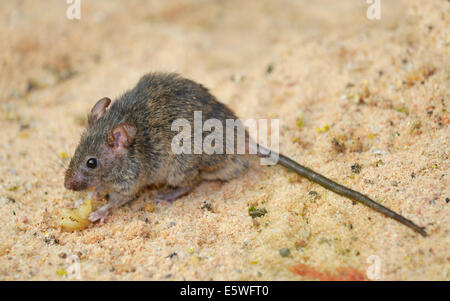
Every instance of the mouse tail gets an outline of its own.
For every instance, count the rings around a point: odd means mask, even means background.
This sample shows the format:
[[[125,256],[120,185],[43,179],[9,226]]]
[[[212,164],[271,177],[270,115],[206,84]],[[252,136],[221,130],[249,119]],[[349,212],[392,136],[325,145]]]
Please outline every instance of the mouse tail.
[[[289,158],[281,154],[276,153],[257,144],[257,156],[268,158],[273,154],[279,159],[277,163],[298,174],[303,177],[324,187],[338,194],[346,197],[350,199],[361,203],[407,226],[421,234],[423,236],[427,236],[427,234],[424,227],[420,227],[410,220],[400,215],[386,207],[376,202],[365,195],[337,183],[310,169],[301,165]]]

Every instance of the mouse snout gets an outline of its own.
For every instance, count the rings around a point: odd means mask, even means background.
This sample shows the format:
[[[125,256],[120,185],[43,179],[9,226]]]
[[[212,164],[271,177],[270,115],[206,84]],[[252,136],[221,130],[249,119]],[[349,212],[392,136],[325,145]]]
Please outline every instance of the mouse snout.
[[[81,191],[87,189],[88,187],[88,183],[78,177],[74,176],[70,177],[71,176],[66,176],[65,178],[64,185],[66,189],[77,191]]]

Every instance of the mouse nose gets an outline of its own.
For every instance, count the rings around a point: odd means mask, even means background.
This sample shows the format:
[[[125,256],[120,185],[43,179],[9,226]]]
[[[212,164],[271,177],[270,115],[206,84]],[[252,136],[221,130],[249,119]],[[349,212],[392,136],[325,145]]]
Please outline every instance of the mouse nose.
[[[73,182],[66,179],[65,179],[64,183],[64,187],[69,190],[73,190],[74,184]]]
[[[85,182],[75,178],[76,177],[68,178],[70,177],[66,177],[64,183],[65,188],[69,190],[79,191],[84,190],[87,188],[87,183],[85,183]]]

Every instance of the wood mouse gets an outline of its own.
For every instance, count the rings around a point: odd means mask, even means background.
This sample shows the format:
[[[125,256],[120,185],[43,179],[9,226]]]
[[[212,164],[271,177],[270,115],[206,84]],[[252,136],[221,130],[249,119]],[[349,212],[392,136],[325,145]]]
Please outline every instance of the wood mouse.
[[[242,175],[249,168],[249,159],[257,156],[265,158],[275,153],[278,159],[277,163],[318,184],[336,193],[363,204],[413,229],[422,235],[426,236],[425,228],[418,225],[358,192],[343,186],[284,156],[258,145],[256,155],[244,155],[236,153],[212,154],[174,154],[171,149],[172,140],[177,133],[172,130],[172,122],[181,118],[193,123],[194,111],[201,111],[203,120],[216,119],[223,122],[228,119],[238,119],[228,107],[221,103],[202,85],[173,73],[149,73],[141,78],[134,88],[126,92],[111,104],[111,100],[106,97],[99,100],[92,109],[88,117],[88,128],[82,135],[79,143],[66,171],[64,184],[67,189],[78,191],[94,188],[94,198],[110,197],[108,203],[89,215],[90,222],[103,221],[113,209],[133,200],[142,188],[150,185],[163,186],[156,196],[157,201],[172,201],[186,194],[204,180],[214,180],[227,181]],[[246,149],[249,150],[248,135],[246,131]]]

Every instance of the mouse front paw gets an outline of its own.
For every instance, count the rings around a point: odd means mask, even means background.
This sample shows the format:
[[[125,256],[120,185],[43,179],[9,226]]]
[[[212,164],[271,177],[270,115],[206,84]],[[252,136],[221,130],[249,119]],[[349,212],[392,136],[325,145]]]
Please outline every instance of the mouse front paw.
[[[103,224],[106,218],[110,213],[110,209],[108,205],[104,206],[94,212],[91,213],[88,218],[89,220],[89,221],[93,222],[100,221],[101,224]]]

